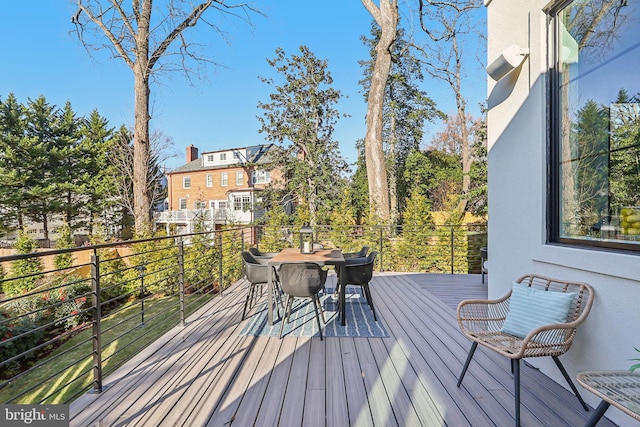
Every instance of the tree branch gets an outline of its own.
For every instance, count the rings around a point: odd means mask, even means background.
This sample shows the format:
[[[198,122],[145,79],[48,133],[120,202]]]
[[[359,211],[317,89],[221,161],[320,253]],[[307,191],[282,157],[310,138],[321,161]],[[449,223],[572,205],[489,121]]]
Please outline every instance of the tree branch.
[[[81,13],[84,12],[88,19],[97,25],[102,30],[118,53],[119,56],[126,62],[129,67],[133,70],[135,63],[127,54],[127,52],[122,45],[121,40],[114,35],[110,28],[106,26],[102,19],[105,13],[101,11],[100,15],[95,15],[91,9],[83,3],[83,0],[78,0],[78,10],[72,18],[72,21],[77,27],[84,28],[82,23],[80,20]],[[84,43],[81,29],[78,33],[81,40]],[[117,3],[117,1],[112,0],[112,3]],[[122,18],[125,20],[126,16]]]
[[[361,0],[366,9],[367,9],[374,19],[379,26],[382,27],[382,19],[380,9],[373,2],[373,0]],[[384,1],[386,0],[382,0],[380,1]]]

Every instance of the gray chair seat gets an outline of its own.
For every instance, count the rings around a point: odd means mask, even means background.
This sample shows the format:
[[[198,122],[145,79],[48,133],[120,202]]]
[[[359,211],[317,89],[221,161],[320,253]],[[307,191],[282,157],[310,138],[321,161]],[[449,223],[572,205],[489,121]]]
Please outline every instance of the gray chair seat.
[[[312,263],[291,263],[280,265],[278,272],[281,289],[287,296],[287,301],[285,307],[285,315],[282,320],[280,332],[280,339],[282,336],[285,321],[289,322],[293,302],[295,298],[310,298],[314,304],[314,308],[320,339],[323,340],[320,318],[325,322],[324,315],[318,295],[325,285],[327,274],[318,264]]]
[[[372,279],[375,261],[377,254],[374,250],[370,255],[364,258],[353,258],[345,259],[345,266],[344,270],[345,278],[344,282],[346,286],[353,285],[360,286],[363,293],[373,313],[374,318],[377,322],[377,317],[369,286],[369,283]]]

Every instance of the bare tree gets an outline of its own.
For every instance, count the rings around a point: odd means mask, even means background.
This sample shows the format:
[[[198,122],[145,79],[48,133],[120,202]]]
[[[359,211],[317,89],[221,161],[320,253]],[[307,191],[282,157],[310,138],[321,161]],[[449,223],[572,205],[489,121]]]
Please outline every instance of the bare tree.
[[[398,22],[398,5],[397,0],[380,0],[379,8],[372,0],[362,0],[363,4],[372,16],[381,29],[381,34],[375,50],[375,61],[369,89],[366,121],[367,129],[364,143],[365,147],[365,157],[370,199],[370,204],[376,216],[385,223],[390,220],[389,191],[383,145],[383,111],[385,90],[391,67],[391,48],[396,38]]]
[[[218,27],[202,18],[207,9],[214,9],[224,14],[232,14],[234,9],[242,11],[246,18],[249,11],[254,10],[245,3],[229,5],[223,0],[209,0],[194,4],[185,0],[166,0],[161,7],[152,7],[153,0],[131,0],[130,10],[125,10],[124,0],[76,0],[78,9],[71,19],[76,26],[76,31],[80,40],[87,49],[108,49],[114,57],[123,59],[132,71],[134,76],[134,133],[133,172],[134,212],[136,233],[145,234],[151,230],[151,201],[147,190],[149,173],[148,168],[150,157],[149,127],[150,115],[149,110],[150,82],[155,73],[160,70],[180,69],[190,76],[187,60],[208,61],[205,57],[198,55],[193,45],[187,41],[185,33],[187,29],[196,26],[201,20],[216,31],[221,31]],[[152,18],[152,12],[160,9],[164,12],[161,16]],[[175,61],[161,59],[175,56]],[[93,43],[92,35],[98,42]]]
[[[108,159],[115,170],[113,185],[109,189],[110,195],[124,211],[130,214],[134,212],[136,194],[133,187],[134,177],[134,170],[135,146],[132,142],[134,133],[122,126],[114,138],[114,143]],[[166,189],[161,183],[163,172],[160,165],[176,155],[170,149],[173,143],[170,137],[166,137],[160,131],[154,131],[150,133],[149,162],[146,166],[147,174],[145,192],[149,199],[152,206],[163,201],[166,197]]]
[[[424,49],[427,72],[433,77],[444,81],[451,89],[455,95],[457,121],[460,125],[459,130],[460,151],[463,175],[462,192],[464,196],[468,194],[470,186],[470,173],[472,161],[472,156],[470,147],[472,135],[467,110],[467,101],[464,95],[462,86],[464,62],[463,57],[463,45],[464,37],[474,32],[469,15],[473,10],[482,7],[482,0],[419,0],[421,28],[433,43],[426,45]],[[462,196],[460,210],[465,211],[467,198]]]

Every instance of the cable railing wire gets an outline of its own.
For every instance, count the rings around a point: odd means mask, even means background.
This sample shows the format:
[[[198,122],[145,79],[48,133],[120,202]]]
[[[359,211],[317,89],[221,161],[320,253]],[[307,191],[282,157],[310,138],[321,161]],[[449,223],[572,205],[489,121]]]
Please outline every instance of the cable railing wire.
[[[176,325],[185,325],[188,316],[213,298],[223,295],[226,288],[240,278],[242,270],[241,252],[251,245],[268,252],[299,245],[296,226],[281,227],[245,226],[173,236],[159,237],[0,257],[0,265],[6,273],[0,284],[9,288],[20,280],[34,283],[34,288],[17,295],[5,296],[0,301],[0,403],[34,403],[69,402],[88,391],[101,392],[104,387],[104,375],[118,368],[132,355]],[[416,267],[425,272],[470,272],[476,263],[474,252],[486,243],[486,224],[468,226],[410,228],[375,226],[316,227],[315,239],[326,247],[340,247],[345,251],[356,251],[366,244],[379,252],[378,270]],[[12,266],[15,261],[53,257],[61,254],[74,254],[74,265],[12,276]],[[403,251],[409,251],[412,256],[405,256]],[[89,367],[81,366],[89,360]]]

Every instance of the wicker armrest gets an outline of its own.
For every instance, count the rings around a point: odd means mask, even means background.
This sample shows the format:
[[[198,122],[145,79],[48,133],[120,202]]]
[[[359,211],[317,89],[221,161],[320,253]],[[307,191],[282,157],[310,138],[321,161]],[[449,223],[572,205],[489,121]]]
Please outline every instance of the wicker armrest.
[[[528,334],[522,341],[522,357],[558,356],[566,352],[570,347],[576,334],[576,328],[566,323],[564,324],[559,324],[545,325],[535,329]]]
[[[462,301],[458,306],[457,311],[457,318],[459,326],[462,332],[470,338],[477,333],[492,331],[499,331],[504,323],[508,309],[508,302],[505,297],[498,300],[483,300],[479,299]]]

